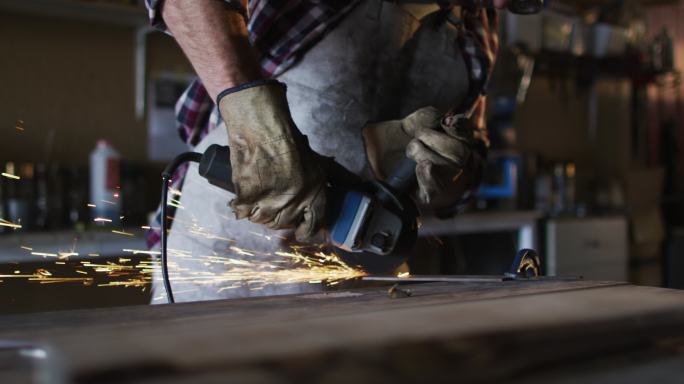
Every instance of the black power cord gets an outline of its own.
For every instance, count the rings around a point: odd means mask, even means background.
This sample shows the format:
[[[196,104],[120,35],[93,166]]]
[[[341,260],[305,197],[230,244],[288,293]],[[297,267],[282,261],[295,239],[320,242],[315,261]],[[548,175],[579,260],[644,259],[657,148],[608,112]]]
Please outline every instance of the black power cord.
[[[167,244],[168,239],[167,230],[167,211],[168,191],[169,183],[171,178],[181,165],[187,162],[195,162],[200,163],[203,154],[195,152],[187,152],[179,155],[170,163],[167,166],[162,173],[161,209],[161,267],[163,280],[167,296],[168,303],[175,303],[168,271]]]

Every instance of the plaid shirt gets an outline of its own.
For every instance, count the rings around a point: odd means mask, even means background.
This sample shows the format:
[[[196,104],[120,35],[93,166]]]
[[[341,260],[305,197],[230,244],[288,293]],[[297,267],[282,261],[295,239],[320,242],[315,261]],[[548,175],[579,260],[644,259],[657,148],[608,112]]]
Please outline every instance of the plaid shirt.
[[[281,0],[249,0],[248,10],[242,9],[242,0],[223,0],[229,5],[248,17],[248,27],[250,42],[261,53],[261,67],[263,75],[268,78],[276,76],[288,68],[332,26],[361,0],[329,0],[307,1]],[[495,11],[485,11],[464,8],[461,14],[463,28],[458,42],[466,57],[466,62],[470,75],[470,93],[464,105],[455,106],[451,113],[455,114],[470,111],[475,131],[475,138],[481,140],[487,147],[489,143],[485,126],[485,99],[484,92],[498,48],[497,27],[498,19]],[[180,137],[192,148],[221,122],[218,110],[201,81],[197,78],[178,100],[176,107],[177,123]],[[158,29],[166,31],[166,26],[160,12],[163,0],[146,0],[151,24]],[[158,210],[154,224],[146,236],[150,248],[158,246],[160,238],[160,213]],[[173,178],[172,187],[180,190],[186,167]]]

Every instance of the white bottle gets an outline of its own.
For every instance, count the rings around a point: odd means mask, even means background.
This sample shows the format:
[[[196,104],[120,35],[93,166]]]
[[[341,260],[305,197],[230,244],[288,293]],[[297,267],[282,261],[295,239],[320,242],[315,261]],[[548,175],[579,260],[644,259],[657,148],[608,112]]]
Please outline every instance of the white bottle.
[[[97,224],[118,224],[121,210],[120,181],[120,155],[111,145],[107,140],[99,140],[94,151],[90,155],[90,200],[91,218]]]

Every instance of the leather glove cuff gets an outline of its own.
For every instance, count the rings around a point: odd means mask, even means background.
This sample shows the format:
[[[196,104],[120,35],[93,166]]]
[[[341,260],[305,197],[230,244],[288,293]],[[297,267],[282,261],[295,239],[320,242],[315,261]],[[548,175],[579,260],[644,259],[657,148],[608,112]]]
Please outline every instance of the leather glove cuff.
[[[219,93],[216,101],[216,105],[219,105],[221,101],[225,96],[238,92],[251,88],[271,84],[278,85],[282,86],[286,88],[285,84],[274,79],[259,79],[233,87],[228,88]]]

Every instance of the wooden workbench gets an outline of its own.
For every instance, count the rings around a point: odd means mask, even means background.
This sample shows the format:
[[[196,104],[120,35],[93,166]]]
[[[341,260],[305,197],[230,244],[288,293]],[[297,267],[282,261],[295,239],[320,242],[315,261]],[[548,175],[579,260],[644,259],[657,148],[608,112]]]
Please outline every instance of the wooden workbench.
[[[684,340],[684,292],[617,283],[574,280],[542,280],[538,281],[464,284],[435,283],[411,285],[412,297],[389,299],[386,286],[315,294],[153,306],[142,306],[0,317],[0,338],[49,346],[48,359],[55,357],[71,378],[80,383],[225,383],[348,382],[352,383],[419,382],[498,382],[505,381],[546,382],[550,378],[602,378],[618,372],[625,377],[678,369]]]

